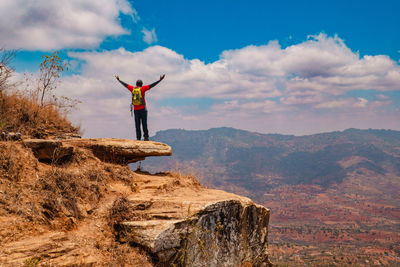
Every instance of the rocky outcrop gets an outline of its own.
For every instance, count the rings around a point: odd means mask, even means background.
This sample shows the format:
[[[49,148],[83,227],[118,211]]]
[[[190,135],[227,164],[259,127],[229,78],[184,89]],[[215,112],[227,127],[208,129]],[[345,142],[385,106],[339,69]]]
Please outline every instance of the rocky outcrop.
[[[95,147],[103,145],[100,151],[114,150],[122,162],[128,161],[126,157],[155,155],[150,146],[154,142],[134,142],[139,146],[127,156],[125,151],[119,140],[109,141],[93,139],[52,141],[40,140],[25,140],[24,146],[21,142],[1,142],[0,151],[0,171],[7,172],[17,170],[19,177],[3,178],[0,185],[0,266],[22,266],[26,265],[55,266],[171,266],[206,266],[253,267],[270,265],[267,240],[268,232],[269,210],[244,197],[218,190],[203,188],[195,178],[177,173],[163,173],[151,174],[139,171],[133,172],[126,166],[104,163],[100,159],[103,152],[96,152]],[[74,157],[66,164],[49,164],[37,161],[31,151],[39,158],[53,160],[51,156],[55,154]],[[7,162],[22,163],[15,166]]]
[[[247,263],[251,266],[270,266],[267,239],[269,216],[269,210],[262,206],[256,204],[247,198],[217,190],[199,188],[193,191],[193,186],[173,185],[173,181],[170,185],[164,184],[156,187],[146,186],[140,188],[140,198],[136,193],[128,197],[131,213],[128,217],[133,219],[120,222],[114,225],[119,241],[133,243],[140,246],[153,255],[158,265],[163,266],[240,266]],[[144,195],[152,195],[151,199],[143,200]],[[162,193],[163,187],[168,192]],[[151,181],[152,185],[158,181]]]
[[[75,139],[56,140],[34,139],[27,139],[23,141],[26,146],[30,148],[38,159],[44,161],[52,161],[55,159],[61,159],[71,157],[74,152],[74,148],[81,148],[89,150],[102,161],[123,164],[131,163],[143,160],[147,157],[152,156],[168,156],[172,154],[171,147],[163,143],[148,141],[139,141],[124,139],[101,138],[95,139],[80,139]]]

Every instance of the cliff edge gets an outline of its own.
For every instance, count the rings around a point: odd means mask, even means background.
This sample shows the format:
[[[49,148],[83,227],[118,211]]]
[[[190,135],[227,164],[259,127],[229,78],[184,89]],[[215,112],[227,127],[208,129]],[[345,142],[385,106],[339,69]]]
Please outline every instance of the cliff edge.
[[[132,172],[126,163],[138,161],[150,156],[171,156],[172,150],[167,144],[119,139],[71,139],[57,140],[27,139],[19,142],[0,141],[0,266],[74,266],[78,265],[99,266],[264,266],[270,266],[267,241],[269,210],[254,203],[250,199],[222,191],[203,188],[195,178],[177,173],[150,174],[142,171]]]

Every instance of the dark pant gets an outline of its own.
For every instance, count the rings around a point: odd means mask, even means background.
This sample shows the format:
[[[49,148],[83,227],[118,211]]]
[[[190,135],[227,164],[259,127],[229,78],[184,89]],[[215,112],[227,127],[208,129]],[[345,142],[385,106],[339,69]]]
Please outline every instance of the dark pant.
[[[135,124],[136,130],[136,134],[137,140],[140,140],[141,138],[141,123],[143,126],[144,138],[148,138],[149,136],[147,125],[147,111],[146,109],[143,109],[139,110],[134,110]]]

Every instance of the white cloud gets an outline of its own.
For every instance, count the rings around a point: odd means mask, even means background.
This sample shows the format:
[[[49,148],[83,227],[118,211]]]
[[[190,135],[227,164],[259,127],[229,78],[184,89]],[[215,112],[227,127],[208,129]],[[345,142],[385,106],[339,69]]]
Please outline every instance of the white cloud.
[[[120,12],[121,12],[126,15],[129,15],[134,22],[137,22],[140,18],[137,12],[131,5],[129,1],[125,0],[116,0],[116,2],[119,8]]]
[[[367,106],[368,100],[364,98],[358,97],[357,100],[356,104],[355,102],[354,105],[356,107],[365,108]]]
[[[122,48],[114,51],[70,53],[69,56],[82,63],[82,75],[66,77],[62,86],[62,93],[71,97],[79,97],[83,102],[80,113],[75,113],[75,119],[81,119],[83,125],[87,125],[87,136],[117,136],[122,132],[133,131],[129,110],[130,97],[128,92],[113,78],[113,74],[119,74],[122,80],[132,84],[138,79],[142,79],[147,84],[156,81],[161,74],[166,73],[165,80],[149,92],[147,98],[150,113],[151,131],[167,128],[205,128],[221,126],[230,126],[266,132],[312,133],[316,131],[341,129],[351,127],[383,127],[400,129],[400,121],[384,107],[394,104],[384,92],[389,91],[400,90],[400,65],[386,56],[368,56],[362,57],[348,49],[338,37],[331,38],[321,34],[302,43],[282,49],[276,41],[264,46],[249,46],[242,49],[224,51],[218,61],[207,64],[197,59],[190,60],[170,49],[159,46],[152,46],[140,52],[129,52]],[[347,93],[354,90],[372,90],[380,91],[374,102],[362,97],[350,97]],[[186,98],[198,99],[199,105],[191,105],[184,102]],[[202,107],[200,99],[209,99],[212,103]],[[177,106],[164,104],[167,99],[173,99]]]
[[[142,29],[143,37],[143,41],[147,43],[147,44],[151,44],[156,42],[158,41],[157,38],[155,31],[155,29],[149,30],[145,28]]]
[[[389,96],[380,94],[376,96],[378,99],[383,100],[388,100],[389,98]]]
[[[329,101],[320,103],[314,106],[317,108],[334,109],[341,108],[345,109],[360,108],[366,108],[369,102],[368,100],[364,98],[359,97],[357,98],[350,98],[334,100]]]
[[[291,87],[291,91],[287,91],[289,92],[285,96],[281,98],[281,102],[287,105],[306,105],[310,104],[319,103],[323,101],[323,94],[315,90],[306,89],[300,88],[298,90],[294,90]]]
[[[349,106],[351,104],[351,100],[347,99],[342,99],[338,100],[335,100],[329,101],[315,105],[316,108],[339,108]]]
[[[267,79],[277,79],[285,83],[286,87],[293,90],[304,89],[311,89],[332,94],[339,95],[348,91],[361,89],[398,90],[400,82],[400,68],[398,64],[387,56],[365,56],[361,58],[347,47],[341,39],[336,36],[331,38],[323,34],[312,36],[305,42],[282,49],[277,42],[271,42],[265,46],[251,46],[236,50],[225,51],[220,59],[227,64],[228,69],[254,77],[263,77]]]
[[[119,14],[121,13],[131,16],[134,20],[137,16],[136,12],[127,0],[68,0],[60,1],[38,0],[2,0],[0,3],[0,36],[2,36],[1,45],[9,48],[31,50],[44,50],[68,48],[95,48],[108,36],[126,34],[129,32],[121,26],[118,19]]]

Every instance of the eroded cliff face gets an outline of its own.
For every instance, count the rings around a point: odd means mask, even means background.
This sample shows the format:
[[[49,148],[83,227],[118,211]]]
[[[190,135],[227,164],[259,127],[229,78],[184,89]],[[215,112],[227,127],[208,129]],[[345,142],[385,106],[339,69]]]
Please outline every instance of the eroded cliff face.
[[[28,140],[24,142],[0,142],[0,266],[19,266],[28,264],[66,266],[78,265],[151,266],[242,266],[269,266],[267,237],[268,231],[269,210],[254,203],[249,199],[222,191],[203,188],[194,177],[173,173],[151,174],[139,171],[133,172],[124,164],[151,156],[171,155],[171,147],[161,143],[110,139],[75,139],[62,141]]]
[[[120,241],[134,243],[141,246],[151,253],[158,263],[167,265],[190,266],[240,266],[245,263],[252,264],[252,266],[269,266],[267,237],[269,216],[269,210],[254,203],[249,199],[217,190],[198,188],[189,188],[185,186],[175,185],[166,192],[159,194],[150,192],[155,189],[146,187],[139,190],[144,194],[153,196],[150,202],[141,203],[137,195],[131,195],[127,198],[128,202],[127,207],[141,207],[139,208],[132,208],[130,216],[136,220],[124,220],[115,225],[117,234]]]

